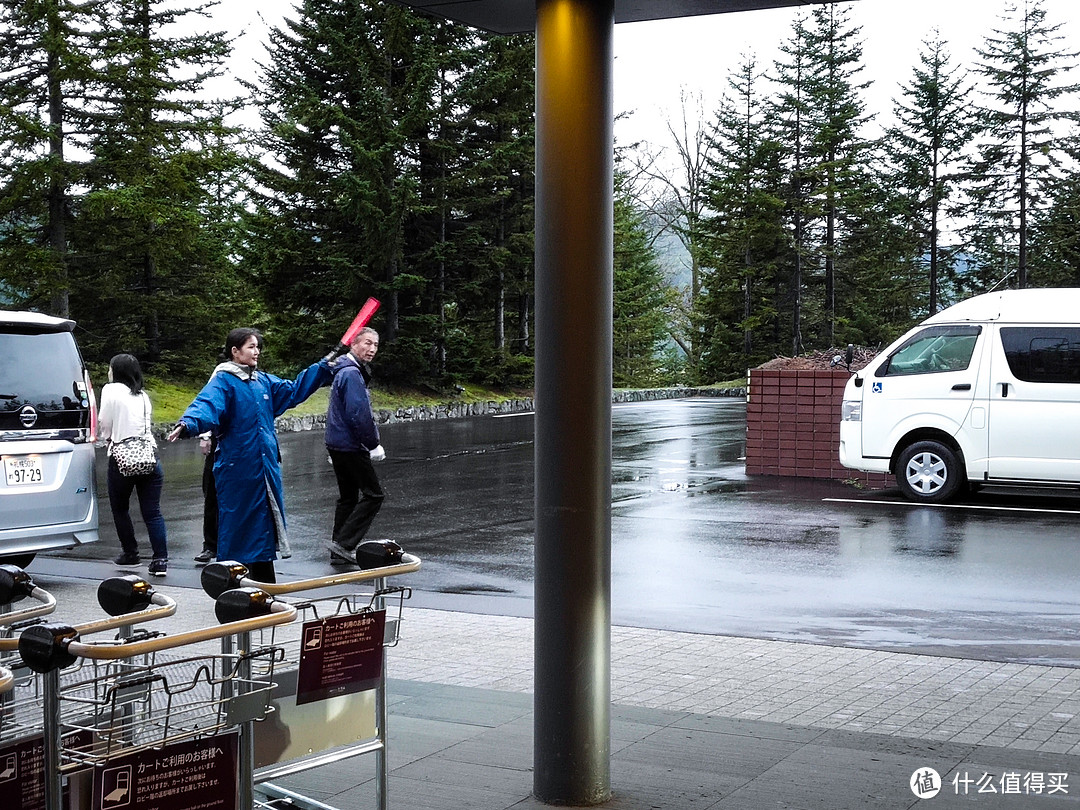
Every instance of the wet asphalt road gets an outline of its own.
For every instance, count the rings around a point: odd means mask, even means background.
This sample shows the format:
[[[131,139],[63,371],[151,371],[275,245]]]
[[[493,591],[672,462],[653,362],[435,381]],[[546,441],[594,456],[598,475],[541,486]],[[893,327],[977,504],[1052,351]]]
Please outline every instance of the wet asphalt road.
[[[697,399],[618,405],[613,411],[612,616],[616,624],[990,659],[1080,666],[1079,553],[1080,495],[983,491],[961,504],[939,507],[908,505],[893,491],[864,493],[842,483],[745,476],[742,458],[745,429],[744,404],[741,400]],[[533,448],[530,414],[384,426],[383,439],[389,458],[378,467],[388,497],[369,537],[391,537],[424,560],[423,569],[409,578],[415,606],[528,616],[532,608]],[[278,563],[279,576],[313,576],[330,572],[324,545],[330,534],[336,487],[319,432],[281,435],[287,510],[294,557]],[[202,501],[199,487],[202,459],[195,441],[164,447],[166,486],[163,507],[170,535],[170,584],[196,584]],[[115,571],[107,562],[118,550],[101,485],[102,543],[37,559],[31,573],[103,577]]]

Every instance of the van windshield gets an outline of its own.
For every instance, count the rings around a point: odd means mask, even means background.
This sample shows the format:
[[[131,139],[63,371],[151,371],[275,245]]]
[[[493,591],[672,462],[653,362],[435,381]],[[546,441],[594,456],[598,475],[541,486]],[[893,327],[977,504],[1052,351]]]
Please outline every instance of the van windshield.
[[[903,343],[877,371],[876,376],[893,376],[960,371],[968,368],[976,344],[982,328],[977,325],[932,326],[917,333]]]

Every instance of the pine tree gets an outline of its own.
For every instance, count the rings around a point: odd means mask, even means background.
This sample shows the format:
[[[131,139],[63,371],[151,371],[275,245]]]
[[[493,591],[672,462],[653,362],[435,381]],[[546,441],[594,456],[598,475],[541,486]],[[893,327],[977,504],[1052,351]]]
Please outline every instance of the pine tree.
[[[1069,144],[1062,134],[1065,122],[1077,115],[1072,107],[1063,107],[1061,101],[1072,101],[1080,86],[1062,82],[1078,54],[1060,49],[1060,25],[1049,25],[1040,0],[1022,0],[1003,18],[1009,29],[994,31],[977,52],[981,60],[975,68],[987,85],[987,104],[981,111],[981,134],[977,157],[970,168],[970,196],[972,224],[966,234],[976,250],[981,272],[974,281],[984,289],[1015,274],[1015,285],[1021,289],[1028,285],[1029,261],[1028,248],[1035,217],[1048,203],[1047,191],[1057,178]]]
[[[70,189],[80,178],[81,160],[70,156],[85,146],[85,95],[100,88],[102,29],[96,24],[100,2],[0,0],[0,149],[0,282],[7,297],[17,304],[68,317],[70,292],[68,233],[71,215]]]
[[[806,40],[812,67],[807,85],[807,102],[816,113],[809,154],[815,186],[812,191],[821,209],[823,233],[821,248],[824,277],[824,316],[826,321],[823,337],[829,347],[835,345],[838,311],[841,307],[837,261],[845,234],[857,226],[861,208],[865,203],[865,165],[869,156],[869,144],[862,138],[860,130],[866,122],[865,105],[859,93],[869,85],[855,81],[862,68],[862,44],[857,38],[861,29],[849,26],[850,9],[830,3],[815,8],[812,13],[813,25]]]
[[[949,200],[957,191],[957,174],[963,151],[975,132],[974,120],[970,114],[969,89],[962,73],[952,65],[946,46],[936,33],[924,43],[920,53],[920,65],[914,69],[912,82],[902,88],[903,101],[893,101],[896,124],[887,131],[885,141],[894,187],[904,202],[899,221],[913,238],[910,248],[912,261],[927,258],[927,316],[939,310],[941,265],[951,266],[956,252],[941,244],[942,221]]]
[[[482,36],[465,73],[458,80],[456,102],[461,106],[461,141],[451,185],[455,208],[461,212],[452,242],[452,279],[456,303],[454,336],[457,343],[449,367],[460,373],[478,373],[493,383],[531,383],[531,321],[533,293],[534,147],[534,41],[532,36]]]
[[[177,36],[178,21],[202,17],[202,8],[166,5],[156,0],[112,0],[102,8],[103,66],[101,94],[90,100],[87,113],[91,130],[86,145],[93,157],[87,165],[71,239],[78,256],[75,284],[80,320],[92,334],[84,343],[104,358],[117,351],[134,352],[148,365],[202,376],[215,359],[217,347],[243,301],[236,301],[230,245],[222,241],[227,233],[214,225],[223,218],[235,220],[236,209],[219,197],[226,174],[237,171],[236,133],[224,124],[226,104],[206,95],[206,82],[220,73],[230,45],[220,31]]]
[[[646,226],[644,213],[638,209],[626,185],[626,174],[616,171],[614,198],[613,333],[613,386],[618,387],[647,387],[657,385],[661,380],[662,357],[660,351],[667,337],[667,314],[674,302],[672,291],[666,285]]]
[[[1080,287],[1080,175],[1072,172],[1057,180],[1049,191],[1049,201],[1047,207],[1039,212],[1032,234],[1029,253],[1030,283],[1035,286],[1046,287]],[[1075,166],[1080,156],[1076,144],[1068,148],[1070,164]]]
[[[710,158],[705,183],[709,214],[704,221],[710,266],[699,311],[708,338],[702,361],[704,379],[725,379],[754,365],[782,349],[776,341],[780,308],[777,292],[786,288],[786,274],[780,271],[793,263],[784,217],[782,149],[768,127],[766,102],[758,91],[763,79],[753,58],[748,56],[728,80],[729,92],[723,100],[710,136]]]
[[[363,299],[373,294],[382,301],[383,374],[392,377],[428,374],[436,320],[427,275],[433,242],[440,238],[430,225],[439,203],[431,184],[440,171],[430,144],[439,121],[440,69],[439,28],[433,21],[396,5],[356,0],[305,1],[297,6],[297,18],[270,32],[268,64],[263,66],[258,100],[262,124],[258,139],[266,154],[257,171],[246,266],[263,291],[289,357],[298,362],[316,346],[332,344]]]
[[[809,50],[810,33],[804,17],[799,16],[794,20],[791,38],[780,46],[782,57],[774,64],[775,78],[779,91],[769,114],[778,141],[786,147],[783,156],[787,178],[783,197],[790,226],[793,251],[789,274],[787,301],[778,301],[791,312],[790,353],[795,357],[804,351],[804,298],[810,266],[816,262],[816,247],[812,225],[820,213],[812,194],[814,183],[810,155],[810,150],[815,124],[808,88],[813,64]]]

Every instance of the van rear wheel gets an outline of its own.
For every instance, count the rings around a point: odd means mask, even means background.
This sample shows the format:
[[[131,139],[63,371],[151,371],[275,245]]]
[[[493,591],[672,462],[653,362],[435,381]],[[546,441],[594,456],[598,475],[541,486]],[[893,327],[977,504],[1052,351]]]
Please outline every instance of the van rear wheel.
[[[903,495],[911,501],[926,503],[938,503],[946,501],[956,495],[963,483],[963,474],[956,452],[938,441],[921,441],[909,446],[900,454],[896,471],[897,483]]]

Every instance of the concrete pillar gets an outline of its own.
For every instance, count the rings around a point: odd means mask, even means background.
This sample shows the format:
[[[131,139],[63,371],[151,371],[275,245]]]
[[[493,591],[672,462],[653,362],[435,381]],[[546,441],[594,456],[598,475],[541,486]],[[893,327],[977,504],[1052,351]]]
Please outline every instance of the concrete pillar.
[[[611,441],[613,176],[613,105],[612,96],[614,0],[537,0],[536,57],[536,202],[535,541],[535,651],[534,796],[547,804],[595,805],[610,798]]]

